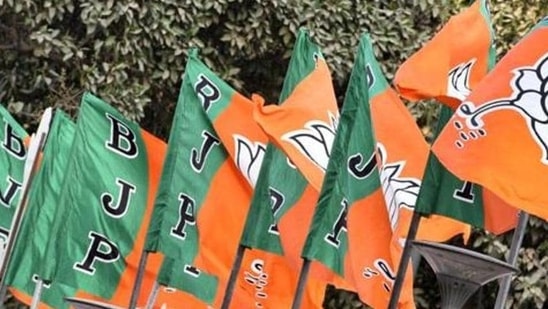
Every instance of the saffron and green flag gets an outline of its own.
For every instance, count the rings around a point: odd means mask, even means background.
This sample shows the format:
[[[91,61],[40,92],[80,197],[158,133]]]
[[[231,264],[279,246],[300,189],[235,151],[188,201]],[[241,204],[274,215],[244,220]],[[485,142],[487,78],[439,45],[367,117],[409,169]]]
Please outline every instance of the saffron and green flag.
[[[38,277],[39,265],[48,258],[45,256],[46,246],[51,236],[51,226],[57,214],[62,211],[63,204],[58,203],[58,200],[70,155],[71,147],[75,132],[75,124],[61,111],[57,109],[52,121],[43,153],[39,169],[33,181],[33,185],[30,189],[26,212],[21,224],[21,228],[15,241],[15,245],[6,276],[6,283],[10,288],[11,293],[22,302],[30,305],[32,296]],[[63,301],[63,297],[74,296],[78,288],[54,282],[45,285],[42,291],[40,308],[69,308],[68,304]]]
[[[478,0],[471,6],[455,16],[424,46],[401,65],[395,76],[394,83],[404,97],[411,100],[435,98],[443,103],[439,117],[435,137],[439,134],[453,113],[449,106],[454,107],[468,96],[481,80],[495,64],[494,34],[486,0]],[[439,214],[459,220],[490,231],[497,234],[502,233],[514,227],[517,220],[517,210],[506,203],[490,191],[470,182],[460,180],[444,168],[435,155],[430,154],[423,180],[423,185],[417,201],[417,211],[426,214]],[[431,63],[426,59],[436,59],[436,64]]]
[[[227,152],[232,165],[236,167],[236,174],[231,177],[230,192],[225,185],[221,187],[221,191],[211,191],[208,199],[215,200],[216,208],[210,207],[203,211],[202,222],[207,223],[200,232],[201,252],[196,261],[195,266],[207,270],[222,269],[222,286],[225,287],[235,256],[235,250],[238,246],[248,212],[252,194],[259,176],[268,139],[253,117],[254,103],[235,91],[225,91],[231,88],[191,54],[189,61],[193,64],[191,72],[200,77],[199,73],[206,77],[207,82],[197,81],[193,83],[203,109],[218,136],[221,145]],[[292,301],[298,273],[290,267],[285,258],[262,250],[245,250],[231,307],[236,309],[252,305],[268,307],[289,307]],[[306,288],[305,308],[314,308],[320,305],[323,299],[324,287],[310,283]],[[245,194],[240,197],[232,193],[242,189]],[[211,106],[216,106],[217,110],[209,107],[208,101],[215,102]],[[224,218],[222,224],[217,223],[219,217]],[[240,208],[236,209],[235,205],[245,205]],[[223,255],[223,247],[227,251]]]
[[[431,149],[443,165],[458,177],[478,184],[488,189],[514,207],[548,220],[548,208],[544,206],[548,201],[545,184],[548,179],[548,145],[545,104],[548,96],[548,46],[539,42],[545,42],[548,38],[548,19],[544,18],[517,43],[476,86],[468,97],[456,110],[443,129]]]
[[[25,130],[10,114],[4,107],[0,105],[0,239],[7,241],[13,215],[21,197],[21,188],[23,180],[24,167],[26,156],[26,151],[24,141],[28,136]]]
[[[282,247],[282,239],[294,239],[302,235],[294,229],[303,227],[307,223],[302,221],[298,224],[293,224],[289,234],[285,231],[281,233],[279,225],[282,221],[289,218],[284,216],[307,195],[311,197],[305,199],[313,202],[316,196],[303,175],[280,149],[270,142],[265,153],[262,166],[254,193],[241,242],[245,246],[284,255],[294,259],[293,263],[297,271],[301,264],[299,254],[288,252],[287,244]],[[321,55],[319,46],[313,43],[305,30],[301,29],[295,43],[279,100],[283,102],[303,79],[314,70],[317,55]],[[311,206],[303,203],[302,207]],[[301,216],[300,221],[307,218]]]
[[[395,91],[391,88],[383,74],[379,64],[375,59],[372,46],[369,44],[366,57],[369,80],[369,96],[371,116],[376,147],[382,187],[394,236],[403,248],[403,244],[408,232],[418,195],[420,190],[429,152],[429,148],[416,122]],[[459,221],[447,217],[432,215],[422,221],[417,233],[417,239],[441,242],[459,234],[464,234],[464,238],[468,239],[470,232],[470,226]]]
[[[45,253],[46,259],[37,272],[38,278],[78,289],[77,295],[100,299],[114,305],[127,306],[135,279],[138,262],[143,249],[144,237],[152,210],[153,201],[165,152],[165,143],[141,129],[137,124],[126,119],[122,114],[105,102],[89,93],[85,93],[82,98],[75,135],[58,202],[60,210],[56,213],[49,235],[57,235],[48,239]],[[145,287],[152,284],[153,274],[147,273]],[[139,300],[139,304],[144,304],[147,294]]]
[[[312,218],[313,211],[319,192],[307,179],[294,161],[290,159],[281,146],[280,133],[272,129],[275,124],[281,125],[280,129],[286,129],[290,126],[298,126],[301,120],[302,131],[310,128],[310,135],[304,134],[300,138],[291,139],[296,143],[284,145],[293,148],[301,140],[304,147],[322,151],[312,158],[322,157],[327,160],[332,141],[329,136],[314,145],[308,145],[314,138],[314,133],[322,138],[324,133],[334,135],[336,118],[330,118],[325,126],[316,126],[316,113],[321,113],[321,119],[326,118],[330,112],[333,117],[338,115],[333,89],[329,74],[319,46],[312,41],[306,30],[300,29],[289,64],[280,98],[281,106],[262,106],[263,101],[257,100],[255,116],[271,137],[272,142],[268,145],[262,167],[254,194],[241,243],[246,246],[284,255],[295,271],[299,271],[302,264],[301,253]],[[320,263],[311,263],[311,277],[332,283],[340,287],[350,288]],[[312,174],[323,178],[323,173],[317,164],[308,165]],[[280,117],[284,118],[287,123],[278,121]],[[314,162],[310,157],[308,163]]]
[[[221,292],[226,287],[249,207],[251,196],[260,168],[267,138],[252,118],[253,102],[238,93],[200,61],[196,52],[192,51],[188,58],[170,139],[170,148],[148,241],[149,250],[164,251],[177,265],[174,271],[186,276],[180,269],[189,265],[202,273],[217,276]],[[281,258],[259,250],[247,250],[245,254],[231,306],[233,308],[247,307],[256,303],[269,307],[277,305],[290,306],[293,290],[287,286],[293,286],[296,281],[297,273],[292,271]],[[203,292],[206,285],[194,287],[187,285],[184,290],[199,298],[210,295],[212,287]],[[264,275],[278,278],[267,282],[254,280]],[[213,304],[218,307],[222,299],[222,293],[216,293]],[[257,284],[262,284],[262,293],[256,293]],[[207,302],[211,299],[201,299]]]
[[[437,34],[419,50],[400,66],[394,78],[394,83],[398,91],[406,98],[413,101],[417,100],[434,98],[454,109],[469,95],[473,87],[478,84],[493,65],[495,60],[494,47],[494,32],[488,7],[488,0],[477,0],[469,7],[451,18]]]
[[[377,167],[375,142],[369,108],[369,93],[368,88],[371,82],[370,71],[367,70],[369,39],[365,35],[361,40],[344,101],[341,117],[319,199],[315,210],[313,222],[303,250],[303,257],[320,262],[345,278],[357,291],[362,301],[376,308],[386,307],[395,275],[394,267],[398,261],[393,259],[390,247],[398,244],[392,244],[392,231],[386,207]],[[411,281],[407,279],[400,302],[402,306],[412,304]]]

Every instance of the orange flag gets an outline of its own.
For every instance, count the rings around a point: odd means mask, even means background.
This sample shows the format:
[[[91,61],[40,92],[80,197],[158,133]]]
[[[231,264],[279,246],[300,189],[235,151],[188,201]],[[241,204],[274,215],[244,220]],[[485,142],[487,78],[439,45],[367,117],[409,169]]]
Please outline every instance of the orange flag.
[[[492,32],[488,8],[485,0],[478,0],[471,6],[459,14],[452,17],[442,29],[425,45],[408,59],[397,71],[394,81],[398,91],[405,97],[411,100],[417,100],[435,98],[453,108],[459,105],[461,101],[470,93],[472,86],[478,83],[488,71],[489,65],[489,57],[478,57],[478,55],[488,55],[490,51]],[[490,58],[494,61],[494,57]]]
[[[433,150],[443,164],[458,177],[477,183],[489,189],[512,205],[544,219],[548,219],[548,197],[545,186],[548,180],[548,126],[547,105],[548,99],[548,48],[545,43],[548,39],[548,20],[546,17],[504,57],[459,107],[442,132],[433,146]]]
[[[330,72],[324,59],[318,56],[316,68],[300,83],[296,87],[292,94],[281,105],[265,105],[263,100],[255,98],[257,105],[254,114],[255,119],[274,143],[285,152],[288,157],[303,174],[308,181],[316,190],[320,191],[330,155],[331,147],[335,136],[339,115]]]

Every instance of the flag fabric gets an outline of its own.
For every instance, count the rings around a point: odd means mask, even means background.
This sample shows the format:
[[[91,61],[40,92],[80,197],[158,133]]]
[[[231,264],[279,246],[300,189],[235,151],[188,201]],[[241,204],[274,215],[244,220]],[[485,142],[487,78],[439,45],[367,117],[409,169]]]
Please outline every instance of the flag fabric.
[[[6,276],[6,283],[10,288],[11,293],[17,298],[26,304],[30,304],[32,295],[38,278],[37,274],[39,265],[45,260],[46,245],[51,235],[49,231],[58,210],[62,205],[57,203],[68,160],[75,131],[75,126],[66,114],[57,109],[53,119],[43,153],[41,164],[30,189],[26,213],[21,224],[21,228],[15,241],[15,245],[11,260]],[[63,297],[75,295],[77,288],[68,286],[56,282],[43,285],[40,308],[68,308],[67,304],[63,302]]]
[[[478,83],[493,65],[495,60],[493,45],[494,32],[491,21],[487,0],[478,0],[469,7],[451,18],[438,33],[417,52],[401,65],[396,74],[394,80],[397,89],[406,99],[415,100],[435,98],[453,109],[457,107],[464,98],[469,95],[472,87]]]
[[[369,109],[369,96],[368,85],[371,81],[370,71],[367,71],[370,49],[368,36],[363,36],[360,42],[355,62],[347,89],[338,131],[334,143],[323,185],[315,212],[312,225],[303,250],[303,257],[321,262],[353,284],[362,301],[375,308],[383,308],[387,307],[399,257],[393,256],[391,248],[400,246],[392,243],[393,236],[377,167],[376,144],[372,130],[373,126]],[[400,301],[400,308],[413,308],[411,272],[408,272]]]
[[[548,78],[548,48],[542,43],[548,39],[548,18],[541,21],[515,46],[505,55],[495,67],[477,86],[466,100],[461,104],[440,134],[433,146],[433,151],[445,167],[460,178],[482,185],[513,206],[548,220],[548,208],[543,207],[548,200],[543,185],[546,178],[548,156],[545,128],[546,113],[544,106],[548,93],[546,86]]]
[[[163,262],[157,280],[160,285],[176,288],[181,291],[185,291],[193,295],[198,299],[208,304],[212,304],[215,298],[218,286],[218,277],[205,273],[190,265],[181,263],[178,260],[167,258]]]
[[[492,28],[486,1],[477,1],[468,9],[451,19],[449,23],[421,49],[400,66],[394,79],[396,87],[405,98],[412,100],[417,99],[436,98],[446,104],[441,109],[435,137],[453,113],[449,106],[455,106],[456,102],[463,100],[495,64],[494,32]],[[416,206],[418,211],[424,214],[441,214],[488,230],[497,234],[507,231],[515,226],[517,219],[516,209],[511,207],[491,192],[470,182],[464,182],[448,172],[434,155],[430,154]],[[435,59],[444,59],[448,61],[446,66],[435,65],[435,68],[425,65],[424,58]],[[443,92],[443,89],[434,90],[432,80],[442,81],[448,85],[446,95],[436,95]],[[448,44],[444,42],[454,42],[455,31],[464,35],[464,39],[457,44]]]
[[[496,234],[501,234],[515,227],[518,217],[516,208],[512,207],[492,192],[469,181],[462,181],[452,174],[443,166],[435,155],[430,154],[421,189],[417,200],[416,211],[425,214],[438,214],[453,218],[484,229]],[[436,137],[454,112],[447,107],[442,107],[439,117],[435,135]]]
[[[320,191],[329,159],[331,148],[336,132],[339,116],[337,104],[330,73],[327,64],[319,51],[312,55],[316,58],[315,68],[297,84],[292,92],[281,105],[270,104],[266,106],[264,100],[255,100],[257,107],[254,113],[254,117],[269,137],[271,141],[281,149],[302,173],[307,180],[316,190]]]
[[[191,55],[190,79],[191,83],[198,75],[198,80],[192,84],[197,85],[201,84],[202,88],[195,87],[203,110],[212,124],[219,140],[239,172],[236,178],[248,180],[242,185],[247,188],[245,197],[242,201],[242,216],[232,222],[229,213],[225,214],[214,208],[204,209],[202,219],[209,222],[206,229],[200,231],[200,242],[204,253],[199,256],[195,265],[207,269],[218,269],[223,266],[227,275],[232,267],[236,249],[240,240],[251,200],[252,192],[255,187],[265,152],[268,138],[253,119],[253,105],[251,101],[234,91],[203,64]],[[231,303],[232,308],[248,307],[252,304],[265,307],[289,307],[292,302],[297,280],[297,272],[292,269],[284,257],[260,250],[245,250],[234,299]],[[316,282],[309,282],[306,287],[306,297],[303,308],[315,308],[321,305],[326,287]],[[226,186],[219,193],[211,192],[212,196],[222,198],[226,196]],[[213,224],[220,215],[225,219],[223,225]],[[208,81],[207,85],[200,83],[200,74],[206,76]],[[224,245],[228,250],[224,258],[219,252]],[[201,237],[211,240],[211,245],[207,247]],[[207,101],[215,101],[209,109]],[[219,93],[220,97],[215,99],[215,93]],[[230,212],[234,212],[233,207]]]
[[[202,272],[217,276],[221,292],[226,287],[251,200],[251,196],[260,168],[267,138],[252,118],[253,103],[238,93],[200,61],[196,52],[191,52],[188,59],[170,140],[170,147],[154,217],[149,232],[148,249],[161,251],[181,264],[179,268],[187,264]],[[258,250],[246,250],[231,308],[247,307],[256,303],[263,306],[290,306],[293,293],[297,274],[289,268],[283,258]],[[267,276],[276,276],[276,280],[253,280],[251,270]],[[213,305],[218,306],[222,300],[222,293],[217,292]],[[193,292],[188,285],[185,291],[194,293],[198,298],[203,297]],[[171,148],[177,151],[170,159]],[[164,187],[164,179],[169,187]],[[261,293],[256,292],[260,287]]]
[[[381,71],[380,66],[375,59],[371,43],[366,50],[366,73],[368,78],[370,107],[374,133],[378,155],[377,161],[380,172],[381,183],[386,200],[391,225],[396,237],[400,238],[402,246],[407,234],[417,199],[420,190],[429,152],[427,144],[414,119],[396,93],[389,85]],[[464,234],[464,238],[468,239],[470,228],[467,224],[442,216],[431,216],[422,220],[417,235],[418,239],[433,241],[445,241],[458,234]]]
[[[311,222],[315,204],[320,192],[312,186],[281,149],[270,143],[267,147],[261,170],[254,193],[241,242],[245,246],[255,248],[282,255],[287,259],[294,270],[299,271],[302,264],[301,254]],[[289,64],[279,102],[284,102],[289,97],[293,97],[300,83],[305,81],[306,77],[312,74],[316,68],[318,59],[322,59],[320,47],[313,42],[305,29],[300,29]],[[334,284],[339,288],[353,289],[349,285],[322,264],[312,261],[309,277]],[[331,86],[327,85],[326,91],[332,90]]]
[[[48,258],[39,268],[37,274],[43,280],[66,285],[78,289],[77,296],[84,295],[101,299],[115,305],[127,306],[135,279],[137,267],[143,247],[144,237],[152,209],[153,201],[165,152],[165,143],[139,128],[136,123],[126,120],[116,109],[89,93],[83,95],[70,157],[65,169],[65,175],[58,200],[59,208],[47,235],[59,235],[48,240],[45,253]],[[148,273],[144,285],[150,289],[153,274]],[[146,296],[138,301],[144,303]]]
[[[4,243],[7,242],[12,219],[20,198],[21,186],[22,187],[24,166],[26,157],[26,150],[24,144],[24,139],[28,137],[25,130],[10,114],[4,107],[0,105],[0,167],[0,239],[4,240]]]

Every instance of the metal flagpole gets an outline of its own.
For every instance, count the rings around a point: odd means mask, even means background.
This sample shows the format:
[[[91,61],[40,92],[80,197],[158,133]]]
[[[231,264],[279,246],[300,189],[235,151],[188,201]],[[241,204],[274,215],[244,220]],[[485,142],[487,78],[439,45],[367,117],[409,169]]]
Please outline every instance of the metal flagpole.
[[[42,279],[38,278],[38,279],[36,282],[34,292],[32,298],[30,309],[37,309],[40,302],[41,295],[43,287],[44,284]]]
[[[240,270],[243,257],[245,251],[248,247],[239,244],[237,251],[236,257],[233,264],[225,292],[222,302],[221,309],[227,309],[229,308],[233,293],[234,293],[234,289],[237,277]]]
[[[403,285],[404,280],[408,265],[411,257],[412,249],[412,242],[416,237],[421,217],[420,213],[414,211],[407,236],[407,237],[398,268],[397,275],[393,287],[388,308],[391,309],[396,309]]]
[[[143,251],[140,258],[138,267],[137,274],[132,291],[130,300],[129,309],[135,309],[136,307],[143,279],[145,273],[146,265],[148,257],[149,252],[144,249],[143,250]]]
[[[16,209],[11,223],[10,230],[3,255],[3,258],[0,262],[0,305],[4,300],[6,295],[5,276],[7,268],[9,264],[14,246],[15,240],[17,236],[27,202],[29,188],[32,182],[38,163],[37,157],[45,142],[49,129],[52,117],[52,108],[46,108],[42,117],[36,133],[31,141],[27,155],[27,160],[25,161],[24,174],[21,190],[21,198]]]
[[[153,285],[146,304],[145,309],[153,309],[154,304],[157,298],[160,288],[160,284],[156,281],[154,281]]]
[[[529,214],[523,211],[519,211],[519,220],[513,235],[510,251],[507,261],[509,265],[516,266],[519,250],[521,247],[527,224],[529,218]],[[506,301],[510,288],[512,278],[511,274],[504,277],[500,282],[499,290],[497,296],[495,305],[494,309],[503,309]]]
[[[413,272],[414,276],[416,276],[418,272],[418,269],[420,265],[421,258],[422,258],[419,252],[415,251],[412,250],[411,255],[411,260]]]
[[[293,300],[292,309],[299,309],[301,305],[304,292],[305,285],[308,278],[308,276],[310,268],[310,260],[303,258],[303,262],[301,270],[299,276],[298,280],[297,289]]]

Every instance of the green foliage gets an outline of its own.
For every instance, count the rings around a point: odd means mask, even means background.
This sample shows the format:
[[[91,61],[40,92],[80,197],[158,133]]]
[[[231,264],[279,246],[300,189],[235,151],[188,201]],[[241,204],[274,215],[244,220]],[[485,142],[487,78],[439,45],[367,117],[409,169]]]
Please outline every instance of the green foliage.
[[[198,46],[206,63],[244,93],[259,92],[272,102],[277,99],[297,29],[302,26],[309,27],[312,35],[322,46],[333,72],[337,92],[342,95],[360,32],[370,31],[375,42],[376,53],[384,65],[388,76],[395,72],[396,66],[432,33],[432,24],[438,24],[441,13],[447,14],[448,1],[373,1],[273,1],[227,0],[206,2],[185,0],[137,1],[132,0],[106,1],[59,0],[24,1],[0,0],[0,33],[2,56],[0,60],[0,99],[29,124],[35,124],[40,113],[46,106],[60,106],[74,115],[81,94],[84,89],[94,92],[120,109],[130,118],[140,120],[153,132],[166,136],[185,63],[187,47]]]
[[[225,79],[245,94],[260,93],[269,101],[277,100],[296,33],[299,27],[307,27],[314,39],[324,47],[323,51],[331,69],[339,101],[342,99],[360,34],[365,31],[371,32],[376,54],[388,78],[392,77],[398,65],[421,46],[451,15],[471,2],[463,0],[403,0],[381,1],[329,0],[272,0],[219,0],[215,1],[177,0],[142,1],[138,0],[0,0],[0,100],[29,128],[33,128],[45,106],[57,106],[75,116],[82,91],[90,90],[114,105],[131,118],[140,121],[144,127],[163,138],[167,137],[185,63],[187,49],[192,46],[200,47],[203,60]],[[512,307],[536,307],[546,299],[547,241],[545,236],[548,229],[546,223],[532,218],[520,257],[520,274],[513,282],[513,295],[509,302]],[[545,12],[544,0],[491,0],[493,20],[498,38],[497,45],[500,58]],[[507,252],[508,236],[495,237],[476,230],[473,236],[473,248],[500,257]],[[438,106],[431,102],[423,102],[409,106],[426,136],[430,136],[432,124],[436,122]],[[432,275],[422,270],[416,280],[418,307],[436,302],[437,292]],[[353,294],[329,289],[326,299],[326,308],[358,308],[362,306]],[[492,301],[495,290],[485,291],[485,301]]]

